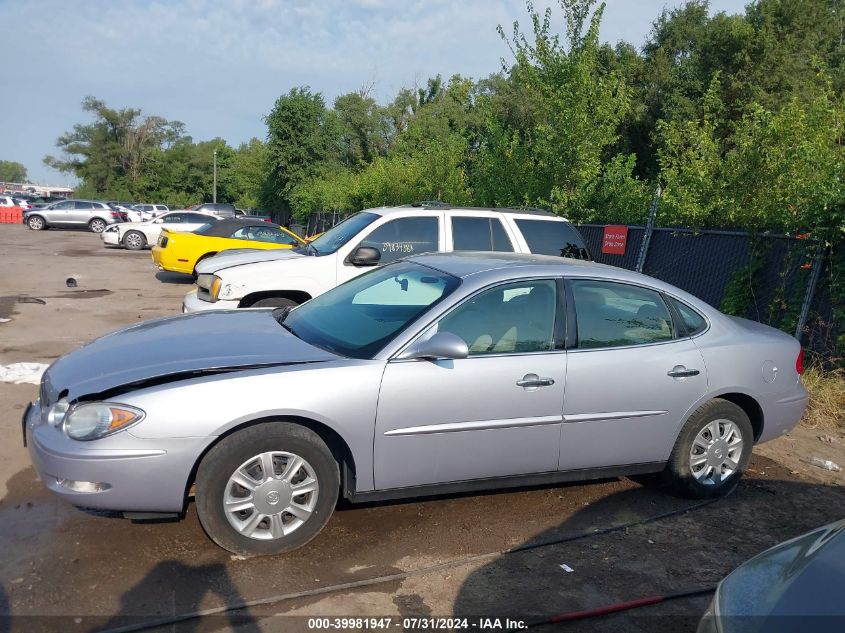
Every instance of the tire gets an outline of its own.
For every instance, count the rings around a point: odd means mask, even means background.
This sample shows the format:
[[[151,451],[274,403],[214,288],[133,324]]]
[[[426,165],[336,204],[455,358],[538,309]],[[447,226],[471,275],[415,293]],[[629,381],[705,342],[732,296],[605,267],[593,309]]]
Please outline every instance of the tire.
[[[40,216],[36,215],[31,215],[27,220],[27,225],[29,229],[34,230],[45,230],[47,227],[45,220]]]
[[[222,440],[209,451],[200,464],[195,481],[195,499],[199,520],[207,535],[222,548],[240,555],[267,555],[283,553],[302,546],[316,536],[328,521],[336,505],[340,486],[338,465],[324,441],[310,429],[287,422],[272,422],[258,424],[236,432]],[[286,477],[296,485],[313,487],[316,481],[316,489],[293,497]],[[274,478],[265,478],[262,456],[271,455]],[[232,503],[245,508],[238,511],[226,511],[223,499],[228,497]],[[285,473],[295,456],[303,461],[292,474]],[[255,487],[252,493],[235,481],[240,481]],[[292,508],[299,516],[289,513]]]
[[[98,234],[103,232],[107,225],[105,221],[99,218],[94,218],[88,222],[88,226],[91,231]]]
[[[705,403],[692,414],[680,432],[663,474],[666,481],[681,495],[693,498],[709,498],[723,495],[733,490],[750,459],[754,441],[752,425],[746,413],[738,406],[730,402],[716,398]]]
[[[125,234],[122,241],[126,249],[136,251],[141,250],[145,247],[147,243],[145,235],[139,231],[131,230]]]
[[[288,298],[280,297],[269,297],[267,298],[261,299],[251,304],[249,307],[294,307],[299,305],[299,302]]]

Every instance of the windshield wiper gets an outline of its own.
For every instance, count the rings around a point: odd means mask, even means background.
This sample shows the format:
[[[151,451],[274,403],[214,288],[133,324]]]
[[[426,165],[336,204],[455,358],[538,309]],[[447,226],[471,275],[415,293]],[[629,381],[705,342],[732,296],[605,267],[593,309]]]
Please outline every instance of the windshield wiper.
[[[283,306],[273,310],[272,314],[279,324],[282,324],[292,308],[292,306]]]

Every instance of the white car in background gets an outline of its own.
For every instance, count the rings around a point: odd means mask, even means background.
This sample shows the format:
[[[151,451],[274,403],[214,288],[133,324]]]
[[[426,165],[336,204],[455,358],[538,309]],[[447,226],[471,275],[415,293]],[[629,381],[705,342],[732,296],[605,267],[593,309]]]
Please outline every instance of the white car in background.
[[[121,223],[110,226],[101,234],[104,246],[122,246],[130,250],[141,250],[156,243],[162,229],[166,228],[170,231],[191,232],[206,224],[216,221],[217,217],[211,214],[185,211],[175,211],[164,213],[156,218],[145,221]]]

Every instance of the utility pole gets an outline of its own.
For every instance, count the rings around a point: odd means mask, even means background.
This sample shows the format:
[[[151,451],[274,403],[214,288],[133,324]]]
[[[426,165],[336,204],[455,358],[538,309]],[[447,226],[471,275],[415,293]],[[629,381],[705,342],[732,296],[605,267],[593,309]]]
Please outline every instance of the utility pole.
[[[216,160],[217,152],[218,151],[214,150],[213,155],[213,202],[216,203],[217,201],[217,165]]]

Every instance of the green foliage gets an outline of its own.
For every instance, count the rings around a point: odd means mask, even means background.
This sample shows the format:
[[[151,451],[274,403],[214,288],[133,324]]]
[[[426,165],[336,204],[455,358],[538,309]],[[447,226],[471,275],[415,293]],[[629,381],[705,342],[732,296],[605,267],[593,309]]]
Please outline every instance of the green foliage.
[[[311,92],[308,87],[293,89],[278,99],[266,120],[268,131],[267,154],[268,182],[263,201],[270,209],[291,210],[291,193],[297,185],[314,177],[329,165],[340,163],[342,127],[335,112],[327,110],[322,94]]]
[[[15,161],[0,160],[0,182],[5,182],[22,183],[26,182],[27,175],[27,171],[24,165]]]

